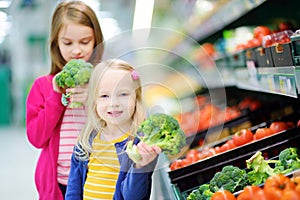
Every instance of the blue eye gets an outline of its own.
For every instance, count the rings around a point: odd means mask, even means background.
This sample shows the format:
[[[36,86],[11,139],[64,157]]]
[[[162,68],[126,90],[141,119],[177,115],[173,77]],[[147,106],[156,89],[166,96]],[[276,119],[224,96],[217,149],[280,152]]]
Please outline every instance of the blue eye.
[[[128,96],[130,94],[126,93],[121,93],[120,96]]]

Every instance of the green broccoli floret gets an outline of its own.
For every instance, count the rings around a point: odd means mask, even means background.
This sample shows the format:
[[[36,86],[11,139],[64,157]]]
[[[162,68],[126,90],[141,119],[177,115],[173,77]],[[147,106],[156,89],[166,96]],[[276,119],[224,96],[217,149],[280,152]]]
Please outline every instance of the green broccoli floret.
[[[233,193],[243,189],[247,184],[248,186],[248,176],[246,171],[237,167],[230,165],[229,165],[222,168],[222,171],[216,173],[210,182],[210,189],[212,192],[216,192],[222,189],[227,190]]]
[[[92,64],[87,62],[82,59],[71,59],[63,68],[61,72],[57,75],[55,80],[58,86],[62,88],[62,89],[71,88],[79,85],[83,85],[87,83],[88,83],[93,68]],[[62,104],[66,106],[67,104],[68,106],[68,99],[70,95],[71,94],[63,94],[62,97]],[[80,103],[76,102],[72,102],[70,105],[71,108],[81,107],[83,105]]]
[[[175,155],[179,153],[182,148],[186,143],[186,137],[184,133],[180,127],[178,121],[170,115],[159,113],[150,116],[146,120],[141,123],[138,129],[138,134],[135,135],[143,142],[148,145],[154,145],[159,146],[162,150],[164,152],[168,155]],[[138,154],[137,149],[132,147],[133,143],[128,143],[126,150],[129,156],[133,154]],[[134,158],[130,158],[135,162],[139,161]],[[133,149],[136,152],[132,152]]]
[[[210,200],[212,196],[214,193],[210,190],[209,185],[209,184],[205,183],[207,184],[204,184],[200,185],[198,189],[192,191],[187,198],[187,200]]]
[[[268,177],[277,174],[273,171],[275,170],[268,164],[273,163],[277,163],[280,161],[274,160],[265,160],[263,156],[262,157],[262,152],[258,151],[249,159],[247,160],[246,161],[247,168],[251,170],[251,171],[248,172],[248,176],[249,182],[251,185],[258,185],[264,182]]]
[[[294,147],[289,147],[291,148],[287,148],[280,152],[279,157],[279,163],[276,163],[274,171],[277,173],[281,173],[284,174],[289,173],[295,170],[300,168],[300,164],[299,149]]]
[[[194,190],[188,195],[187,200],[202,200],[202,196],[199,190],[197,189]]]

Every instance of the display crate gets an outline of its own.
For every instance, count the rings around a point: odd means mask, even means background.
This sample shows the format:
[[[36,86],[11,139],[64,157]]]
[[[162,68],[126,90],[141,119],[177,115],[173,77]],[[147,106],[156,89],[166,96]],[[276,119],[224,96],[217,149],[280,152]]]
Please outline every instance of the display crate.
[[[260,47],[255,50],[255,54],[257,59],[257,66],[260,67],[274,67],[274,64],[272,56],[271,49],[270,47]]]
[[[279,44],[274,45],[276,46],[271,46],[271,51],[274,64],[275,67],[291,66],[295,66],[294,65],[292,54],[292,49],[290,41],[289,43]]]
[[[168,172],[172,184],[173,184],[174,191],[180,198],[178,199],[184,199],[192,190],[196,188],[202,184],[207,183],[211,180],[215,173],[221,171],[224,166],[228,165],[232,165],[236,166],[240,168],[246,168],[246,160],[248,159],[258,151],[262,152],[264,156],[270,158],[275,157],[284,149],[290,147],[300,147],[300,127],[297,127],[290,129],[250,143],[216,155],[212,157],[208,158],[192,164],[186,167],[171,171]],[[299,118],[299,113],[292,113],[294,114],[285,117],[280,120],[283,121],[290,121],[296,124]],[[257,128],[267,126],[273,122],[271,121],[265,122],[251,128],[254,133]]]
[[[238,51],[231,54],[228,54],[228,61],[230,66],[234,68],[246,68],[246,61],[245,50],[240,50],[242,51]]]
[[[290,37],[291,41],[292,53],[292,55],[294,62],[295,65],[298,66],[300,65],[300,35],[298,34]]]
[[[245,50],[245,52],[246,64],[248,68],[257,67],[258,67],[258,62],[257,57],[255,53],[257,48],[249,48]]]

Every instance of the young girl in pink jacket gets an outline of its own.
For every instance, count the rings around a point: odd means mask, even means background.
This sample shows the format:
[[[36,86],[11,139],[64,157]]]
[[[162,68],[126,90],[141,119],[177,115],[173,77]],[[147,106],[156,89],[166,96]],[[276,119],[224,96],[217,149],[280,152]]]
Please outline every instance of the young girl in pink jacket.
[[[65,64],[72,59],[82,59],[91,63],[94,65],[100,62],[103,52],[103,38],[101,29],[95,13],[91,8],[81,1],[67,1],[58,3],[53,13],[51,26],[50,41],[51,70],[49,74],[38,77],[34,82],[27,98],[26,105],[26,122],[27,136],[30,143],[35,147],[41,149],[41,151],[36,168],[35,177],[35,181],[40,200],[60,200],[64,199],[70,166],[70,161],[73,148],[80,130],[85,122],[85,114],[84,107],[72,109],[61,104],[62,92],[71,93],[70,101],[85,103],[87,96],[87,85],[68,89],[64,92],[58,87],[54,80],[56,74],[60,72]]]

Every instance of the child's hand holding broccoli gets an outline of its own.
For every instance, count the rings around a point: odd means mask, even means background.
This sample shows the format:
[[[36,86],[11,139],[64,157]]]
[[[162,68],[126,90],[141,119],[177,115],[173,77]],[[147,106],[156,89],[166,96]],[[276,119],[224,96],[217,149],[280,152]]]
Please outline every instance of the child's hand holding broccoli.
[[[153,115],[152,115],[143,122],[141,124],[138,129],[139,134],[135,135],[140,139],[140,141],[150,146],[156,146],[160,148],[164,152],[168,155],[177,155],[186,144],[186,137],[184,133],[180,127],[178,121],[170,115],[158,113]],[[127,145],[126,151],[128,155],[135,163],[139,162],[142,157],[139,152],[140,152],[138,146],[132,143],[134,141],[129,141]]]
[[[93,69],[93,65],[81,59],[72,59],[63,67],[62,71],[55,76],[55,80],[57,85],[59,88],[55,88],[55,90],[59,90],[63,93],[62,98],[62,104],[66,106],[70,103],[68,99],[72,96],[71,95],[73,96],[72,101],[70,104],[70,107],[73,108],[81,107],[83,104],[80,102],[84,102],[85,96],[86,86],[85,86],[88,82],[91,75],[91,73]]]

